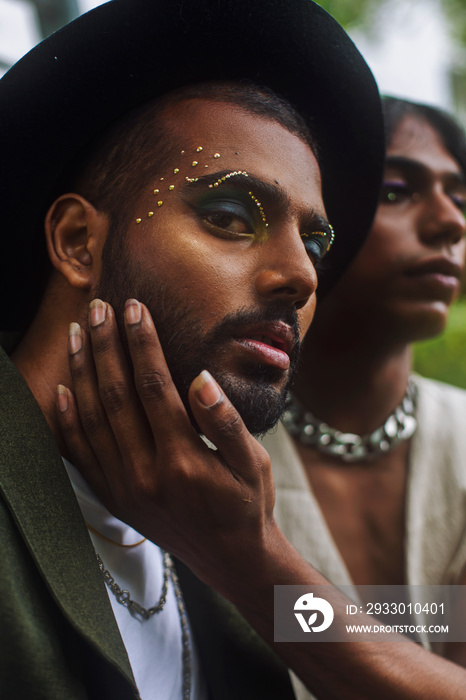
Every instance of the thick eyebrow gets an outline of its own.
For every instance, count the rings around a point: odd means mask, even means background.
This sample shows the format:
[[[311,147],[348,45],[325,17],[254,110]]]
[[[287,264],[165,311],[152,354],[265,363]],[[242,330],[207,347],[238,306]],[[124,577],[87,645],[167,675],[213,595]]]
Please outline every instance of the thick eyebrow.
[[[275,206],[285,212],[291,205],[290,200],[287,194],[280,185],[267,182],[251,174],[245,174],[241,171],[237,171],[237,174],[233,175],[231,170],[224,170],[215,173],[211,173],[186,182],[181,189],[182,194],[183,193],[199,188],[205,189],[205,187],[218,182],[221,178],[231,175],[228,181],[224,181],[220,186],[229,185],[247,192],[251,192],[266,206]],[[330,234],[331,230],[329,223],[323,216],[319,214],[312,208],[302,218],[304,227],[308,230],[321,231]]]
[[[236,171],[236,175],[230,170],[224,170],[204,175],[187,182],[183,187],[181,191],[190,191],[195,188],[204,188],[217,182],[222,178],[230,174],[229,182],[222,182],[220,186],[228,185],[232,185],[236,188],[246,191],[254,190],[254,194],[274,202],[281,207],[286,208],[289,204],[289,198],[280,186],[265,182],[259,178],[244,171]]]
[[[431,172],[427,166],[416,160],[402,156],[387,156],[385,162],[385,167],[397,168],[412,174],[422,176],[428,176]],[[452,184],[456,184],[466,186],[466,177],[464,173],[450,171],[445,174]]]

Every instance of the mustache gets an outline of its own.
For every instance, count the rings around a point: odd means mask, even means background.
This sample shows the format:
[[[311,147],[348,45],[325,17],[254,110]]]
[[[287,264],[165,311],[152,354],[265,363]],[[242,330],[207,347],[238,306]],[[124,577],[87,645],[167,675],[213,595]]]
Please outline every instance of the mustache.
[[[212,329],[205,340],[209,345],[214,346],[219,345],[234,336],[243,328],[252,325],[275,321],[281,321],[290,326],[293,334],[293,346],[290,351],[290,357],[293,364],[297,361],[301,348],[300,331],[300,327],[296,308],[288,305],[280,301],[270,303],[267,307],[256,309],[241,309],[228,315]]]

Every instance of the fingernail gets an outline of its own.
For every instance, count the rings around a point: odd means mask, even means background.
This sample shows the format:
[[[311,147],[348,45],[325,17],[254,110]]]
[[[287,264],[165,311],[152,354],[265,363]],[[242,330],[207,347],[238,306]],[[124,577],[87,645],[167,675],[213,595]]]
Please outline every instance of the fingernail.
[[[99,299],[94,299],[90,304],[90,323],[92,327],[96,327],[104,322],[106,317],[107,308],[105,303]]]
[[[194,380],[192,384],[192,388],[201,403],[207,408],[211,408],[221,401],[222,394],[218,386],[212,376],[207,370],[203,370]]]
[[[135,299],[130,299],[126,301],[125,308],[125,320],[127,324],[131,325],[138,324],[141,320],[141,315],[142,315],[140,303]]]
[[[66,387],[60,384],[57,387],[57,398],[58,408],[61,413],[64,413],[68,408],[69,403],[68,400],[68,395]]]
[[[72,322],[69,327],[69,333],[68,344],[70,353],[73,354],[77,353],[82,347],[82,332],[81,328],[79,324]]]

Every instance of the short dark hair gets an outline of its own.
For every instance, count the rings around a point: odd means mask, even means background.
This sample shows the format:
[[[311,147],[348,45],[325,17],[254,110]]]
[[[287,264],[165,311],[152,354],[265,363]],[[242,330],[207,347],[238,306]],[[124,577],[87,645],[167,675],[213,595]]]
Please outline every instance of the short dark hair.
[[[460,166],[463,173],[466,177],[466,134],[460,124],[449,114],[443,110],[432,106],[389,96],[383,96],[382,103],[386,142],[388,146],[400,123],[405,117],[410,116],[423,120],[429,124],[438,134],[445,147]]]
[[[156,174],[166,169],[177,154],[178,144],[174,143],[166,111],[178,103],[203,99],[235,105],[254,115],[275,121],[307,143],[318,159],[317,145],[308,125],[304,119],[290,103],[267,88],[249,83],[230,83],[215,82],[185,86],[144,104],[121,117],[110,129],[96,138],[74,164],[61,185],[62,192],[70,188],[88,199],[96,208],[109,214],[111,223],[119,229],[128,223],[129,207],[125,202],[131,202],[145,184]]]

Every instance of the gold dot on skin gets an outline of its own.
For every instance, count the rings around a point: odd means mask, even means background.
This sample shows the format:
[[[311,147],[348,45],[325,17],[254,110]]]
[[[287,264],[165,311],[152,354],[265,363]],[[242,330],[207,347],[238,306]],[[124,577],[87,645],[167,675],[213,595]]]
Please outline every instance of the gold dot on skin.
[[[162,207],[163,201],[158,201],[157,204],[160,208],[161,205]]]
[[[154,194],[158,194],[160,190],[158,189],[154,189]]]
[[[181,150],[181,155],[182,155],[186,152],[184,150]]]
[[[169,188],[169,190],[174,190],[175,186],[174,185],[170,185]]]
[[[198,161],[193,161],[192,164],[193,167],[197,165],[198,163]]]
[[[197,147],[196,151],[199,152],[201,152],[203,149],[204,148],[200,146],[198,147]]]
[[[165,179],[162,177],[161,176],[160,181],[163,181]]]
[[[152,211],[151,210],[148,214],[148,216],[149,218],[153,216],[154,212]]]
[[[175,168],[174,170],[174,174],[177,174],[179,172],[179,168]]]
[[[203,167],[207,168],[210,166],[206,165]]]
[[[136,224],[140,224],[142,220],[141,218],[137,218],[136,220]]]
[[[217,159],[218,158],[220,158],[220,154],[219,153],[215,153],[213,157]]]

